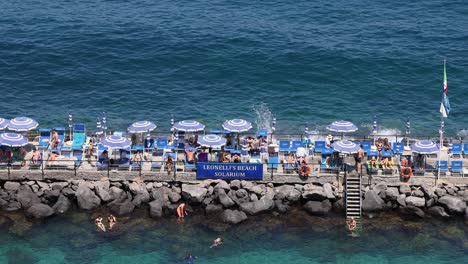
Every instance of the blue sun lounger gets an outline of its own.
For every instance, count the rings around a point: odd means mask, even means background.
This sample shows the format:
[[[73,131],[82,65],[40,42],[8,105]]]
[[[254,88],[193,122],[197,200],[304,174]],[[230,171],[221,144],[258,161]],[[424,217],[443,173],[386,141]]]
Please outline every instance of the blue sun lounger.
[[[461,156],[462,154],[462,144],[460,143],[453,143],[452,145],[451,152],[452,156],[456,155]]]
[[[314,152],[317,153],[322,153],[322,152],[325,148],[325,141],[315,141],[314,146]]]
[[[393,145],[393,150],[394,154],[402,154],[404,151],[404,143],[400,142],[394,142]]]
[[[440,173],[442,173],[446,174],[446,173],[448,170],[448,161],[444,160],[443,160],[441,161],[440,162]],[[436,161],[435,164],[435,168],[436,168],[435,172],[437,175],[437,171],[439,170],[439,161]]]
[[[292,147],[291,151],[296,152],[299,147],[302,147],[302,141],[300,140],[293,140],[292,143]]]
[[[289,152],[290,150],[290,141],[288,140],[279,140],[279,151],[282,152]]]
[[[86,137],[85,132],[85,126],[83,125],[78,125],[78,124],[74,126],[73,140],[72,147],[73,150],[82,150],[83,146],[85,142]]]
[[[41,128],[39,131],[40,135],[38,147],[39,150],[45,150],[48,148],[51,134],[51,129],[47,128]]]
[[[455,161],[451,161],[451,168],[452,176],[455,173],[459,174],[463,177],[464,176],[463,167],[463,161],[461,160],[453,160]]]
[[[369,153],[371,150],[371,142],[367,141],[364,141],[359,143],[359,144],[362,145],[362,148],[365,153]]]

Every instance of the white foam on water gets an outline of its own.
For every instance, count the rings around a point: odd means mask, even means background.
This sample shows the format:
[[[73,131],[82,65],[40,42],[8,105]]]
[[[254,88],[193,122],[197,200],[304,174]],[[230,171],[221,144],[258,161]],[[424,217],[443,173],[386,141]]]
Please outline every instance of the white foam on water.
[[[253,109],[255,116],[255,120],[254,122],[257,126],[257,130],[259,130],[263,129],[267,130],[269,134],[272,133],[272,123],[273,115],[271,111],[268,107],[266,103],[263,103],[259,104],[253,105],[252,109]]]

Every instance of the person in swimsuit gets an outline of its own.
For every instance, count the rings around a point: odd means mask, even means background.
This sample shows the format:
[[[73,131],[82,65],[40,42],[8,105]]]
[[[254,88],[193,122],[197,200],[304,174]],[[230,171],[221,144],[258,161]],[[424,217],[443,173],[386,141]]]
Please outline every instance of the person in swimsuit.
[[[195,162],[195,155],[194,148],[192,147],[188,147],[188,149],[187,147],[185,151],[186,157],[186,159],[187,163],[192,164]]]
[[[102,224],[103,219],[101,215],[100,215],[95,219],[95,223],[99,229],[100,228],[104,233],[106,230],[106,229],[103,223]]]
[[[235,153],[232,158],[232,162],[236,163],[240,163],[241,161],[240,156],[236,153]]]
[[[34,149],[32,155],[32,163],[34,164],[38,164],[40,159],[41,159],[41,155],[40,154],[37,150],[38,149]]]
[[[172,156],[168,156],[167,159],[166,163],[168,174],[170,174],[172,170],[173,166],[173,161]]]
[[[114,217],[111,213],[108,217],[109,229],[110,230],[112,230],[112,227],[116,224],[116,220],[115,215]]]
[[[363,149],[361,148],[364,146],[360,145],[360,147],[357,153],[356,152],[355,161],[356,170],[359,176],[360,174],[361,176],[361,166],[362,162],[364,159],[365,153]]]
[[[52,139],[50,143],[50,147],[53,148],[57,148],[57,147],[59,143],[58,133],[54,128],[52,131]]]
[[[404,167],[408,167],[409,161],[408,163],[408,159],[404,156],[403,156],[400,162],[401,166]]]
[[[355,219],[353,218],[355,217],[351,217],[348,223],[348,230],[350,231],[354,231],[356,227],[357,224]]]
[[[213,239],[213,243],[210,247],[210,248],[217,247],[217,246],[222,244],[223,242],[222,238],[219,237],[217,238],[214,240]]]
[[[137,150],[136,154],[134,156],[134,162],[136,163],[140,163],[142,159],[142,156],[140,150]]]

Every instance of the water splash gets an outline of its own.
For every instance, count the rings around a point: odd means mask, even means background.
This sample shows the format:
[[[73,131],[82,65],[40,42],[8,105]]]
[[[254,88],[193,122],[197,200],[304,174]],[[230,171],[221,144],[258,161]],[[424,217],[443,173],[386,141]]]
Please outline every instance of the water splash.
[[[259,130],[264,129],[268,131],[268,133],[272,133],[272,123],[273,115],[271,111],[268,107],[266,103],[260,103],[262,104],[257,104],[252,106],[255,116],[255,120],[254,122],[257,126],[257,130]]]

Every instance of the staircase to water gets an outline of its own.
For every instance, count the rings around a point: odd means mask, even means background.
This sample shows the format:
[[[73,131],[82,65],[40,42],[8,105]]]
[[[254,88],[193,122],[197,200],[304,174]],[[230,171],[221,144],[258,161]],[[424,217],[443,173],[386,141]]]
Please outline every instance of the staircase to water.
[[[348,224],[350,218],[353,216],[356,222],[356,227],[355,231],[361,230],[361,221],[362,207],[361,184],[361,177],[357,176],[352,177],[346,176],[346,223]]]

